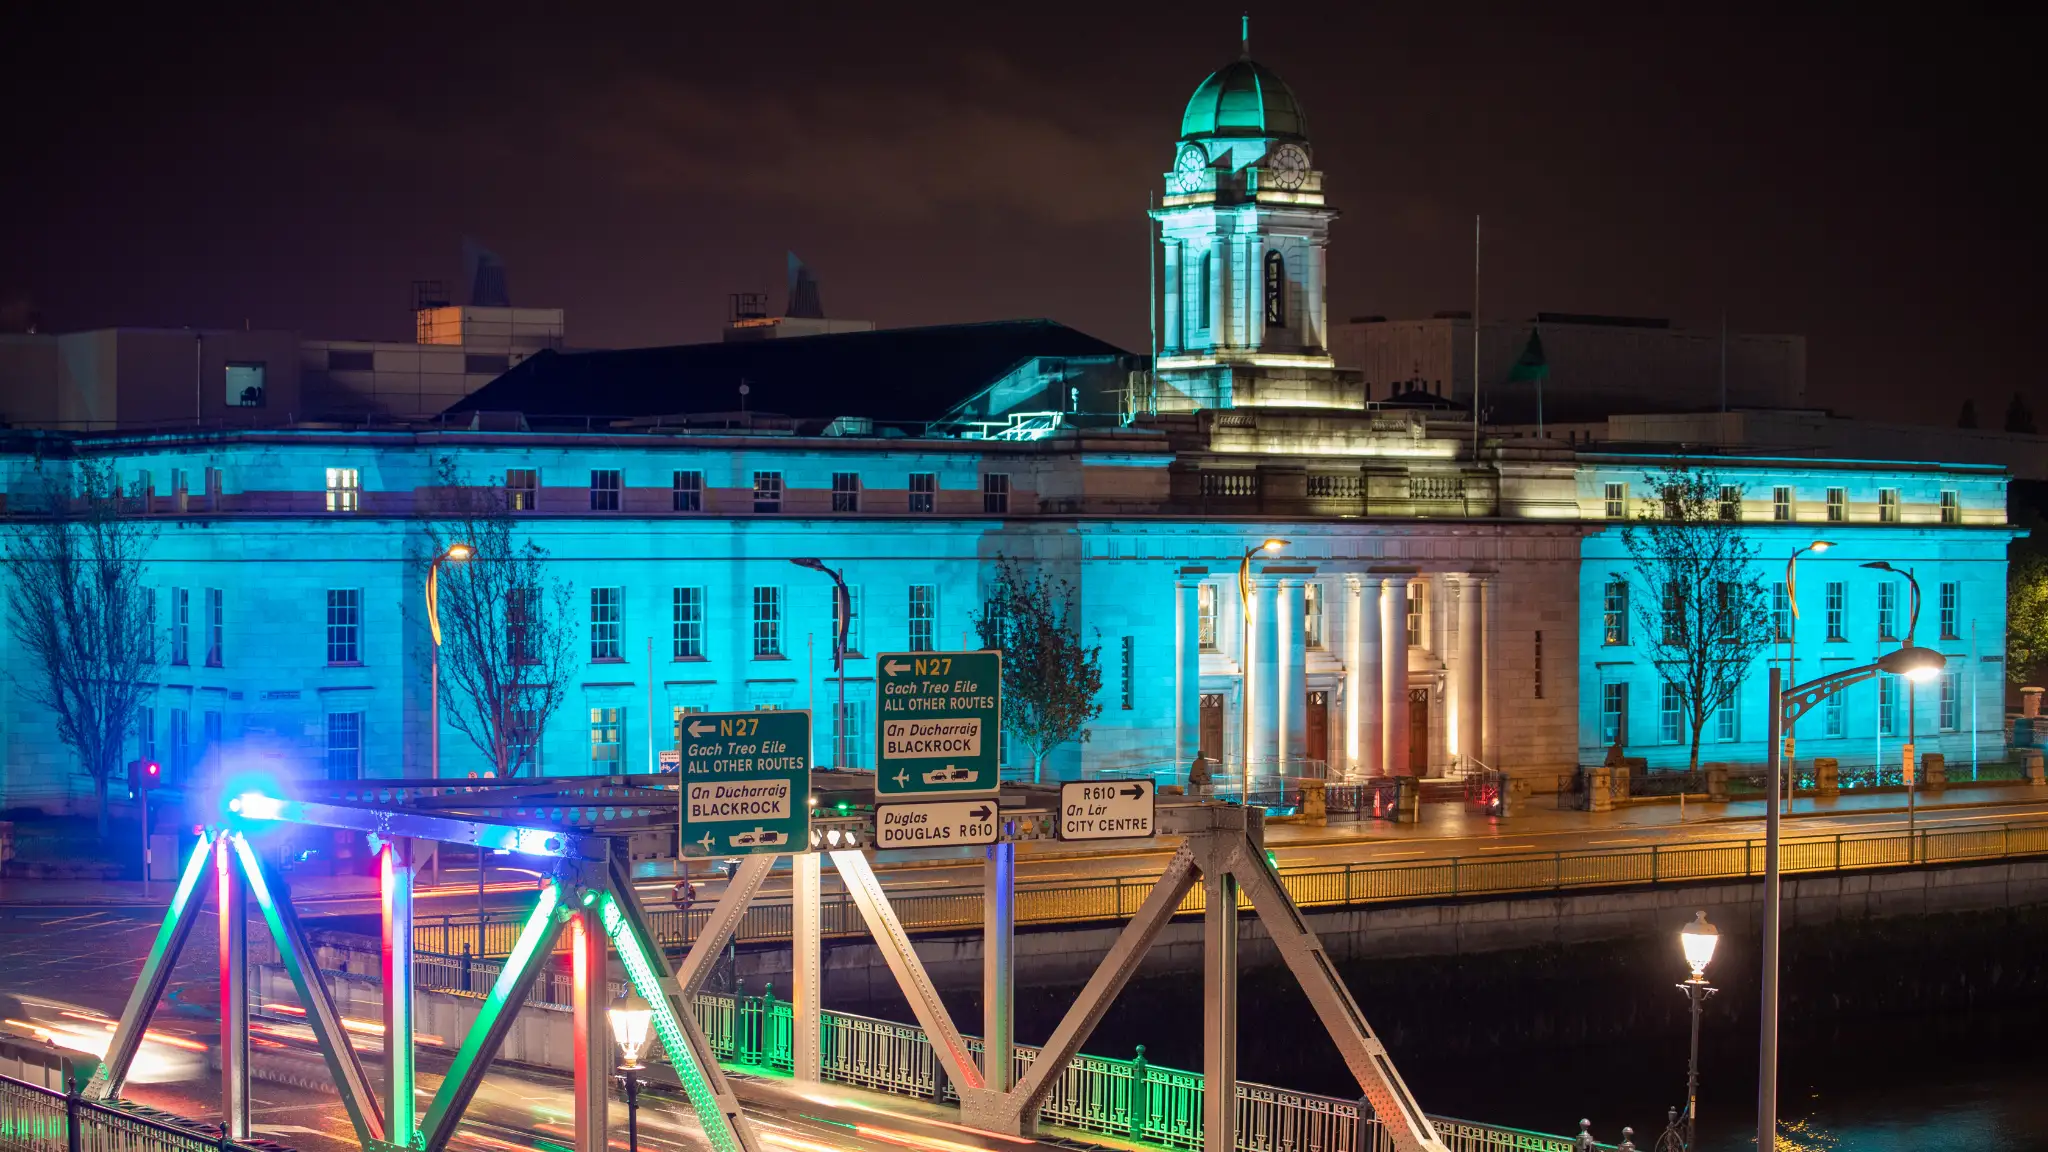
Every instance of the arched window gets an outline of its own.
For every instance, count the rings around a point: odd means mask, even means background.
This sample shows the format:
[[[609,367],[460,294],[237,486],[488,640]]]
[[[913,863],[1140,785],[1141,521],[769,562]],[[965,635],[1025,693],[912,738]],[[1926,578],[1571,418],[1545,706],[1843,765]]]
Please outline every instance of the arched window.
[[[1278,250],[1268,250],[1264,256],[1265,322],[1269,327],[1287,327],[1287,282],[1284,257]]]
[[[1198,326],[1205,331],[1212,326],[1211,314],[1212,300],[1213,252],[1205,249],[1200,262],[1198,293]]]

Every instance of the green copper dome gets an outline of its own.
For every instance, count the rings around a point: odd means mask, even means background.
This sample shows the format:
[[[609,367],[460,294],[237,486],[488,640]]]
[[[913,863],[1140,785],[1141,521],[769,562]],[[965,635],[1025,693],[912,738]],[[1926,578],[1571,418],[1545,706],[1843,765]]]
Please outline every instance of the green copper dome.
[[[1208,136],[1281,138],[1306,141],[1308,133],[1305,115],[1290,88],[1273,72],[1245,56],[1212,74],[1199,86],[1187,105],[1182,124],[1182,140]]]

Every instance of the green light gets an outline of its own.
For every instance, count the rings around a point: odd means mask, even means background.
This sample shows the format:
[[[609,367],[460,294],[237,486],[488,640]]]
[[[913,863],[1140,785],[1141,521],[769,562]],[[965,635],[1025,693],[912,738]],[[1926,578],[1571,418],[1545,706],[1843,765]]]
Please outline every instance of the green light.
[[[582,906],[588,907],[594,904],[597,895],[595,891],[590,889],[586,889],[582,892],[580,901]]]
[[[1277,856],[1275,852],[1269,850],[1265,854],[1266,861],[1271,869],[1277,870],[1278,866]]]
[[[653,1025],[708,1138],[719,1152],[743,1152],[703,1071],[694,1055],[640,937],[629,925],[615,898],[607,892],[599,909],[603,924],[635,989],[653,1010]]]
[[[849,812],[851,807],[850,802],[843,800],[836,803],[837,811],[842,814]]]

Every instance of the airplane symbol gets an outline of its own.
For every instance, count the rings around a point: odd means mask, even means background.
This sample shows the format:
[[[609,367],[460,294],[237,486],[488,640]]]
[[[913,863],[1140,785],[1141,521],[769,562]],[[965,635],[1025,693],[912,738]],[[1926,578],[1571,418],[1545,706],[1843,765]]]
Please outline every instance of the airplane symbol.
[[[713,834],[707,831],[703,838],[698,842],[703,848],[707,854],[713,849],[716,843]]]
[[[906,770],[899,768],[899,771],[893,778],[900,788],[907,785],[908,778]]]
[[[701,738],[708,732],[714,730],[715,726],[701,721],[693,721],[688,726],[688,731],[693,738]]]
[[[892,677],[899,675],[906,671],[910,671],[912,666],[893,660],[889,660],[883,666],[886,673]]]

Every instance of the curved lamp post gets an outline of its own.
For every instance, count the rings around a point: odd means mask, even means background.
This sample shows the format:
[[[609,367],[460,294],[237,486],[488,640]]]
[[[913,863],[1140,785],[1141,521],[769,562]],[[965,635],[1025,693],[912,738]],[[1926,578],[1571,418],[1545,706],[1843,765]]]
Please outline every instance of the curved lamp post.
[[[619,1070],[623,1078],[628,1114],[628,1152],[637,1152],[637,1074],[642,1068],[639,1058],[647,1042],[653,1013],[650,1006],[634,991],[629,988],[625,995],[607,1014],[613,1035],[621,1050],[622,1060]]]
[[[451,542],[431,561],[425,585],[425,597],[432,640],[430,729],[430,777],[439,778],[439,745],[440,741],[438,679],[438,654],[443,639],[438,614],[438,570],[443,562],[462,563],[475,556],[475,548],[467,542]]]
[[[1828,540],[1815,540],[1795,550],[1787,560],[1786,567],[1787,602],[1792,618],[1792,623],[1787,632],[1787,680],[1796,678],[1796,636],[1799,613],[1796,590],[1796,561],[1809,551],[1817,555],[1823,554],[1835,545]],[[1784,735],[1785,745],[1784,756],[1789,766],[1796,763],[1796,747],[1792,729],[1788,726]],[[1788,787],[1785,797],[1789,803],[1791,795]],[[1788,771],[1788,779],[1795,775]]]
[[[1241,559],[1238,577],[1241,600],[1241,638],[1240,657],[1242,666],[1241,747],[1241,805],[1249,807],[1251,790],[1252,712],[1252,692],[1250,619],[1252,606],[1249,564],[1252,557],[1263,552],[1276,552],[1291,542],[1285,539],[1271,538],[1246,551]]]
[[[1718,991],[1706,982],[1704,973],[1715,952],[1718,941],[1718,930],[1707,920],[1705,911],[1697,911],[1695,920],[1687,924],[1679,933],[1682,950],[1690,971],[1690,977],[1676,986],[1689,997],[1691,1009],[1691,1038],[1688,1063],[1686,1104],[1682,1113],[1673,1118],[1657,1145],[1658,1152],[1684,1152],[1693,1146],[1696,1134],[1699,1046],[1701,1011],[1705,998]]]
[[[1769,672],[1770,701],[1767,758],[1769,792],[1766,817],[1761,1035],[1757,1140],[1759,1149],[1775,1148],[1778,991],[1780,937],[1780,828],[1781,732],[1802,715],[1845,688],[1883,673],[1907,677],[1911,682],[1938,676],[1947,660],[1940,652],[1908,644],[1881,656],[1877,662],[1823,676],[1788,689],[1782,687],[1781,670],[1774,667]]]
[[[842,769],[846,766],[841,762],[847,741],[846,680],[844,665],[851,613],[850,594],[843,578],[843,571],[830,568],[817,558],[793,558],[790,562],[796,566],[821,573],[832,579],[835,585],[835,618],[833,628],[833,665],[838,677],[838,709],[834,727],[833,767]]]
[[[1915,763],[1917,736],[1917,678],[1909,678],[1907,687],[1909,731],[1903,750],[1903,767],[1902,778],[1908,789],[1909,847],[1913,842],[1912,838],[1916,824],[1916,798]],[[1885,561],[1865,562],[1862,567],[1886,572],[1906,578],[1911,588],[1909,620],[1902,649],[1914,646],[1917,621],[1921,603],[1921,592],[1913,571],[1896,567]]]

